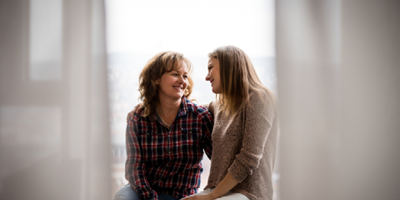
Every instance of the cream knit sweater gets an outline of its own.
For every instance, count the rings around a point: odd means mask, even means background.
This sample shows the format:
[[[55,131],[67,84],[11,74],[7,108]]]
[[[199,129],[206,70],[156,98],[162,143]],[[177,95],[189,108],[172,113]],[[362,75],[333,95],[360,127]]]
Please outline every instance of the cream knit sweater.
[[[272,200],[273,192],[273,183],[272,176],[276,153],[278,130],[276,103],[275,97],[271,91],[267,90],[258,91],[250,90],[250,102],[246,105],[233,117],[229,118],[215,108],[215,121],[212,136],[212,142],[213,148],[211,162],[211,168],[207,188],[212,188],[216,187],[229,171],[239,184],[230,191],[236,193],[241,193],[253,200],[260,199]]]

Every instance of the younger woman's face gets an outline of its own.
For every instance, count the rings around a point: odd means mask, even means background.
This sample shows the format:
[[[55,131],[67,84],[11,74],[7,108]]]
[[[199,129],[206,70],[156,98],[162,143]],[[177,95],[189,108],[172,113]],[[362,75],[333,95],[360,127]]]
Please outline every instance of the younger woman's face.
[[[212,91],[216,94],[222,93],[221,81],[220,74],[220,67],[219,60],[215,58],[210,58],[208,64],[208,73],[206,77],[206,81],[210,81],[212,89]]]

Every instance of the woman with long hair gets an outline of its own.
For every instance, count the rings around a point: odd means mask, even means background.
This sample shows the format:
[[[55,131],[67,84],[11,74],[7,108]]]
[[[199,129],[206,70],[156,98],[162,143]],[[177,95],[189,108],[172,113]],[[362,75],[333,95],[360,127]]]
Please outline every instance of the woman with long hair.
[[[140,74],[139,83],[140,98],[144,109],[130,117],[127,127],[126,136],[127,159],[125,167],[125,176],[130,184],[119,190],[115,196],[114,200],[143,200],[152,199],[169,200],[179,199],[196,193],[200,185],[200,175],[202,171],[201,162],[204,150],[210,159],[211,155],[211,135],[213,124],[213,117],[206,107],[198,106],[188,99],[194,86],[190,74],[192,66],[189,60],[179,53],[173,52],[161,52],[150,59]]]
[[[214,115],[215,120],[212,135],[213,148],[211,160],[211,167],[207,186],[204,191],[192,196],[185,198],[185,200],[210,199],[265,199],[272,200],[273,192],[273,183],[272,176],[276,153],[278,130],[276,103],[276,99],[272,92],[262,84],[248,56],[239,48],[232,46],[223,46],[209,54],[207,81],[211,82],[212,90],[218,96],[215,102]]]

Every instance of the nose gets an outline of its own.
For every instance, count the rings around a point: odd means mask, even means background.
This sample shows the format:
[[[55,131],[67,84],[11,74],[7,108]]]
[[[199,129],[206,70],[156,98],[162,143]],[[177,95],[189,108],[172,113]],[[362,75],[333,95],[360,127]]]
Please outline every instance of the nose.
[[[179,81],[181,84],[182,82],[183,84],[184,80],[183,76],[179,76],[178,82]]]
[[[206,77],[205,76],[206,81],[210,81],[210,74],[208,73]]]
[[[181,84],[183,84],[187,82],[187,81],[183,76],[179,76],[178,82]]]

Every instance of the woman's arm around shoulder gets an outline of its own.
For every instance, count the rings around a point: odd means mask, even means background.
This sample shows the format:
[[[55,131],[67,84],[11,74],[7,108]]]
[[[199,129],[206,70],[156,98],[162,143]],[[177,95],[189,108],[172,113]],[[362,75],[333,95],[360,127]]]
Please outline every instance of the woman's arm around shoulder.
[[[211,101],[211,102],[207,104],[208,103],[204,104],[202,104],[199,106],[206,107],[209,111],[213,116],[215,113],[214,114],[215,110],[215,105],[214,101]]]

